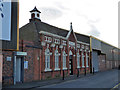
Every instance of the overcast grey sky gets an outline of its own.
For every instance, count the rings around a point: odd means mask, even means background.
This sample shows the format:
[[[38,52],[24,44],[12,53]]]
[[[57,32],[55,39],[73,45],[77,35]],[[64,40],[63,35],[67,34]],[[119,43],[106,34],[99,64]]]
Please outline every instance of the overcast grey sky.
[[[74,23],[73,24],[73,30],[76,32],[83,34],[90,35],[94,36],[98,38],[115,46],[118,46],[118,1],[120,0],[23,0],[19,0],[20,2],[20,27],[28,23],[31,16],[30,12],[29,11],[33,9],[36,6],[41,12],[41,21],[45,22],[52,25],[57,26],[57,27],[69,30],[70,28],[70,22]]]

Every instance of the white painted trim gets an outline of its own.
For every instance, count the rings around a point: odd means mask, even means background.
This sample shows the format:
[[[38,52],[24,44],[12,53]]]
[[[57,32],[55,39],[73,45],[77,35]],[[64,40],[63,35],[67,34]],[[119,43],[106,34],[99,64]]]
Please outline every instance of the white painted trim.
[[[48,35],[60,38],[67,40],[65,37],[54,34],[48,32],[42,31],[38,32],[41,34]]]
[[[69,54],[69,55],[73,55],[72,51],[70,49]]]
[[[82,49],[79,50],[82,51]]]
[[[63,45],[61,45],[58,47],[62,49],[63,47]]]
[[[45,46],[46,43],[42,41],[41,44],[43,46]]]
[[[16,56],[14,56],[14,86],[16,83]]]
[[[41,34],[48,35],[56,37],[67,40],[69,36],[70,35],[68,34],[72,32],[69,31],[69,33],[68,32],[67,37],[65,37],[54,34],[48,32],[42,31],[38,32]],[[79,41],[76,42],[78,43],[87,45],[91,45],[90,44]],[[74,33],[74,32],[73,31],[73,33]],[[75,37],[76,37],[76,36],[75,35]],[[77,41],[77,38],[76,39]]]
[[[16,54],[15,55],[23,56],[27,56],[27,52],[22,52],[18,51],[14,53]]]
[[[85,66],[82,66],[83,69]]]
[[[46,67],[44,71],[46,72],[49,71],[52,71],[52,69],[47,68]]]
[[[63,70],[67,70],[67,68],[63,67]]]
[[[85,66],[88,67],[90,66]]]
[[[55,71],[60,70],[60,68],[56,68],[54,69]]]
[[[72,31],[71,29],[68,33],[66,38],[68,39]],[[73,30],[73,34],[77,42],[77,38]]]
[[[55,47],[55,44],[53,43],[52,42],[51,47]]]
[[[77,66],[77,68],[82,68],[79,66]]]

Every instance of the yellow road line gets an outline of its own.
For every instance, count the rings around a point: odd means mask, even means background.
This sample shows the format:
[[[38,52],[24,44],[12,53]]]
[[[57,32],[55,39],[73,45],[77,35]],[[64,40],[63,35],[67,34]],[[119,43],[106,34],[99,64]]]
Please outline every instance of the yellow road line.
[[[119,82],[118,84],[114,86],[111,90],[113,90],[113,89],[118,87],[120,84]]]

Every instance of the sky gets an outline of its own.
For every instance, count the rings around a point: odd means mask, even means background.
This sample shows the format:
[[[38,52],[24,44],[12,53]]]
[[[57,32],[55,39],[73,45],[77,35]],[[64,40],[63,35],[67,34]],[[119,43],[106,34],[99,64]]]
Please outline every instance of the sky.
[[[29,21],[29,20],[31,17],[30,11],[36,6],[41,12],[40,17],[41,21],[57,27],[65,29],[70,30],[70,22],[72,22],[74,32],[78,32],[78,33],[87,35],[91,35],[97,38],[115,46],[118,47],[118,1],[120,1],[120,0],[23,0],[19,0],[19,15],[20,19],[19,17],[20,24],[19,22],[19,27],[21,27],[30,22]]]

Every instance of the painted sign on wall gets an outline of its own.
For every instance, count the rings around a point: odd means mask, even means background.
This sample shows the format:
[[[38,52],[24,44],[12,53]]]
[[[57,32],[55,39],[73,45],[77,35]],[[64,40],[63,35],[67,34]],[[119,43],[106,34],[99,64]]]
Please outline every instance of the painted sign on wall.
[[[28,69],[28,61],[24,61],[24,69]]]

